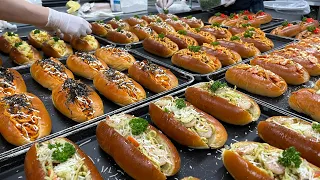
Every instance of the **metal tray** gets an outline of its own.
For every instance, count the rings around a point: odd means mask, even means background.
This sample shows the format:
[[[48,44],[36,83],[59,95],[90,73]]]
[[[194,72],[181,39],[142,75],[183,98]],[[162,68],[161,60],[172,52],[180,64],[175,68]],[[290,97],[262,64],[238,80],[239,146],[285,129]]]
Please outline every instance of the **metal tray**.
[[[33,79],[29,71],[30,66],[23,66],[19,67],[13,68],[19,71],[22,75],[25,82],[27,86],[28,92],[32,93],[38,96],[42,101],[46,107],[50,115],[52,123],[52,130],[51,135],[43,138],[51,138],[57,135],[61,135],[67,132],[89,124],[101,119],[103,119],[106,115],[101,116],[86,122],[80,124],[76,122],[71,120],[60,113],[54,106],[51,99],[51,91],[44,88]],[[145,88],[147,94],[147,98],[143,100],[133,104],[122,107],[113,103],[100,94],[102,100],[104,105],[104,112],[109,113],[114,111],[116,112],[120,112],[127,109],[132,108],[140,104],[142,104],[168,93],[173,92],[177,90],[185,87],[189,85],[194,81],[193,77],[173,67],[161,65],[171,70],[172,73],[176,75],[179,81],[179,86],[171,90],[156,94]],[[8,155],[30,146],[30,144],[25,145],[18,147],[16,147],[10,144],[0,135],[0,159],[7,155]],[[86,84],[93,88],[93,82],[89,80],[80,77],[76,77],[76,79],[79,79]],[[147,58],[145,58],[135,54],[131,53],[137,60],[143,60]],[[65,64],[65,59],[61,61]]]
[[[171,66],[176,66],[171,63],[171,58],[163,58],[152,54],[146,51],[145,51],[143,47],[141,47],[133,50],[131,51],[139,54],[141,54],[141,56],[148,57],[151,61],[156,62],[163,64],[167,64]],[[206,79],[207,76],[216,76],[216,77],[223,73],[228,69],[235,65],[231,65],[229,66],[225,66],[218,70],[214,72],[206,74],[201,74],[195,73],[191,71],[183,69],[179,67],[176,68],[178,68],[184,71],[185,71],[194,77],[196,81],[200,81]],[[274,50],[275,49],[282,47],[294,41],[294,39],[290,38],[275,36],[270,34],[266,34],[267,37],[272,40],[275,46]],[[246,62],[250,60],[252,58],[247,58],[249,59],[243,59],[243,62]]]
[[[226,169],[225,169],[221,160],[221,149],[215,150],[198,150],[179,145],[175,142],[173,142],[176,147],[177,148],[181,158],[181,169],[179,173],[172,177],[168,177],[169,180],[177,180],[187,176],[194,176],[203,179],[210,179],[215,180],[219,179],[224,180],[231,180],[233,179],[228,173]],[[71,140],[80,146],[83,151],[91,158],[105,180],[132,179],[115,163],[113,159],[102,150],[99,146],[96,139],[95,132],[97,123],[95,123],[64,135],[63,136]],[[263,142],[257,135],[257,127],[258,121],[245,126],[236,126],[223,123],[228,133],[228,140],[226,145],[240,141],[256,141]],[[23,164],[25,153],[28,149],[24,149],[22,154],[3,161],[0,164],[0,179],[4,180],[19,179],[25,179],[24,174]],[[261,109],[261,116],[259,120],[264,120],[272,116],[289,115],[272,107],[265,106],[259,101],[257,101]],[[127,113],[150,120],[148,112],[148,103],[124,112]],[[171,94],[169,95],[183,97],[185,89]]]

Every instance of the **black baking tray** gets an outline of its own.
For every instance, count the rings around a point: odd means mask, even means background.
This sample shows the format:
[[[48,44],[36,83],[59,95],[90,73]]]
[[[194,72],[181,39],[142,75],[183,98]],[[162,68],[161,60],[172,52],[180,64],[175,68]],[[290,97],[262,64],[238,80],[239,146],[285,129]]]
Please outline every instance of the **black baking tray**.
[[[143,47],[139,47],[141,48],[136,48],[131,51],[134,52],[138,54],[140,54],[145,57],[149,57],[151,61],[156,62],[163,64],[168,64],[166,65],[174,66],[171,61],[171,57],[169,58],[165,58],[154,55],[146,51],[145,51]],[[191,71],[184,69],[180,68],[182,67],[176,67],[179,68],[181,70],[185,71],[194,77],[196,81],[200,81],[206,79],[207,76],[218,76],[223,73],[232,66],[235,66],[233,65],[229,65],[231,66],[226,66],[214,72],[206,74],[201,74],[195,73]],[[274,49],[277,49],[282,47],[286,45],[295,41],[294,39],[290,38],[277,36],[269,34],[266,34],[267,37],[272,40],[275,46]],[[246,62],[250,60],[250,58],[246,59],[243,59],[243,62]]]
[[[34,80],[31,76],[29,69],[31,65],[22,66],[13,68],[17,70],[21,73],[24,80],[27,86],[28,92],[32,93],[38,96],[42,101],[46,107],[51,117],[52,125],[52,130],[51,135],[44,138],[49,138],[55,135],[53,134],[61,135],[71,130],[87,125],[105,117],[106,114],[89,121],[80,124],[66,117],[59,112],[54,106],[51,99],[51,91],[44,88]],[[104,112],[109,113],[114,111],[119,112],[136,106],[147,102],[153,99],[185,87],[189,85],[194,81],[193,77],[173,67],[162,65],[167,68],[177,77],[179,82],[179,86],[168,91],[160,93],[154,93],[149,90],[145,88],[147,94],[147,98],[143,100],[133,104],[122,107],[113,103],[109,100],[104,97],[103,95],[99,94],[103,102],[104,106]],[[30,144],[25,145],[18,147],[16,147],[10,144],[0,135],[0,159],[8,155],[30,146]],[[76,79],[79,79],[86,84],[93,88],[93,82],[89,80],[80,77],[76,77]],[[137,60],[141,60],[148,59],[140,56],[136,54],[131,53]],[[64,63],[66,59],[62,59],[61,62]]]
[[[169,180],[176,180],[188,176],[194,176],[201,179],[224,180],[231,180],[233,179],[228,173],[226,169],[225,169],[221,160],[221,149],[215,150],[211,149],[205,150],[193,149],[180,145],[173,141],[181,157],[181,169],[179,173],[172,177],[168,177]],[[95,132],[96,126],[98,122],[95,123],[64,135],[63,136],[71,140],[80,146],[80,147],[92,160],[95,164],[97,168],[101,173],[104,179],[116,180],[121,179],[132,179],[115,163],[113,159],[102,150],[99,146],[96,139]],[[245,126],[238,126],[222,123],[225,127],[228,133],[228,139],[226,145],[240,141],[254,141],[263,142],[257,135],[257,127],[258,121]],[[24,149],[21,154],[2,161],[0,164],[0,179],[4,180],[19,179],[25,179],[24,175],[23,164],[25,153],[28,149]],[[272,116],[278,116],[289,115],[274,108],[263,105],[260,101],[257,101],[261,109],[261,114],[259,121],[264,120]],[[148,103],[124,112],[127,113],[150,120],[148,112]],[[175,96],[184,97],[184,90],[178,91],[169,95]]]

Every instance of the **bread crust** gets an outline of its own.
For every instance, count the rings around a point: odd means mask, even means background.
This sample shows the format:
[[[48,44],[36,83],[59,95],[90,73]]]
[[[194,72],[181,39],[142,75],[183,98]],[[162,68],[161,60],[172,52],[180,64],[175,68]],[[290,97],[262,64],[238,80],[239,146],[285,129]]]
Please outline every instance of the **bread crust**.
[[[140,25],[138,25],[130,27],[130,30],[129,31],[135,34],[139,39],[139,40],[143,40],[148,37],[153,36],[158,34],[154,31],[154,30],[149,27],[145,27]],[[148,29],[150,28],[150,32],[149,33],[147,29]]]
[[[172,14],[168,13],[170,14],[160,13],[158,15],[161,19],[165,21],[166,19],[179,18],[177,15]]]
[[[204,25],[203,21],[200,19],[192,19],[194,18],[189,19],[185,17],[181,17],[183,18],[180,18],[180,20],[186,23],[192,28],[202,28]]]
[[[319,167],[320,165],[320,143],[313,140],[299,133],[292,130],[281,125],[276,123],[282,118],[290,118],[288,117],[273,116],[264,121],[260,121],[257,127],[259,136],[266,142],[271,145],[281,149],[286,149],[292,146],[296,148],[298,152],[300,152],[302,157],[306,159],[309,162]],[[298,122],[312,126],[309,122],[299,119]]]
[[[145,39],[142,44],[143,44],[144,49],[152,54],[158,55],[158,56],[167,58],[172,56],[173,54],[179,50],[179,48],[177,44],[168,39],[172,43],[173,43],[173,49],[171,49],[165,45],[163,44],[162,44],[155,39],[151,37],[149,37]]]
[[[273,18],[272,17],[269,13],[263,12],[263,14],[262,14],[258,12],[255,16],[255,21],[256,21],[260,24],[266,24],[272,21]]]
[[[31,31],[28,36],[28,43],[34,47],[38,49],[41,49],[43,45],[43,43],[35,38],[33,32],[34,31]],[[51,37],[48,33],[47,39],[49,39]]]
[[[271,34],[282,36],[289,37],[293,37],[300,33],[301,31],[301,29],[300,25],[296,24],[297,25],[293,25],[285,27],[282,26],[278,27],[271,31]]]
[[[3,101],[4,102],[0,102],[0,119],[1,117],[0,126],[0,131],[3,137],[11,144],[16,145],[14,146],[19,146],[33,142],[32,141],[32,140],[25,137],[22,134],[15,125],[15,123],[10,120],[10,112],[6,111],[8,109],[7,105],[8,104]],[[19,94],[24,94],[28,96],[29,97],[27,98],[31,100],[32,108],[37,110],[39,111],[38,116],[39,117],[37,127],[39,128],[38,135],[37,139],[41,138],[50,134],[51,132],[51,121],[50,116],[43,103],[38,97],[30,93],[24,92],[26,93],[21,93]]]
[[[139,24],[143,26],[147,26],[148,24],[148,22],[143,19],[138,18],[134,17],[131,17],[123,21],[127,22],[130,26],[136,26],[134,25]]]
[[[131,36],[129,38],[127,35],[120,33],[122,32],[118,32],[114,30],[113,31],[109,31],[106,36],[106,38],[110,41],[117,43],[125,44],[137,42],[139,41],[139,39],[134,33],[127,31],[123,31],[127,34]]]
[[[89,45],[91,44],[87,41],[81,38],[72,38],[71,42],[70,43],[71,45],[75,50],[82,51],[86,52],[93,51],[100,47],[100,43],[94,38],[94,42],[95,46]]]
[[[3,88],[0,92],[0,99],[8,95],[12,95],[16,93],[22,93],[27,92],[27,88],[25,83],[23,79],[21,74],[17,71],[14,69],[9,68],[7,69],[2,70],[5,71],[9,71],[9,73],[13,76],[12,85],[14,88],[9,87],[7,88]],[[4,78],[4,82],[3,83],[7,83]],[[3,82],[0,82],[1,85],[2,83]]]
[[[110,30],[113,30],[112,26],[109,24],[107,24],[94,22],[92,23],[91,24],[92,28],[91,26],[92,32],[93,34],[103,37],[105,37]]]
[[[11,60],[12,58],[13,62],[19,65],[23,65],[32,64],[36,61],[43,58],[39,51],[32,46],[30,44],[32,53],[32,58],[28,58],[15,47],[12,48],[9,54]]]
[[[209,32],[210,33],[216,37],[218,39],[228,39],[232,37],[231,31],[230,33],[227,29],[224,28],[214,27],[209,26],[205,26],[201,28],[201,31]]]
[[[164,21],[167,23],[167,24],[172,26],[175,30],[176,31],[182,30],[186,30],[190,29],[190,26],[186,23],[180,20],[174,21],[176,20],[168,19]]]
[[[122,20],[118,21],[111,20],[106,23],[111,25],[113,29],[116,29],[120,27],[121,29],[125,30],[129,30],[130,26],[128,23]]]
[[[216,40],[215,36],[212,35],[213,40],[211,40],[202,35],[201,34],[190,31],[187,31],[186,37],[187,36],[189,36],[193,38],[197,41],[199,45],[201,45],[205,43],[210,43]]]
[[[219,49],[217,50],[212,49],[209,44],[208,44],[201,46],[201,50],[205,51],[206,53],[216,57],[218,58],[222,65],[223,66],[228,66],[239,62],[243,60],[242,59],[240,55],[236,52],[230,49],[223,47],[220,48],[230,52],[230,54],[227,54],[220,50]]]
[[[226,15],[222,16],[211,16],[208,21],[210,24],[217,23],[222,23],[223,21],[228,19],[228,16]]]
[[[233,41],[219,40],[218,39],[219,44],[224,47],[225,47],[237,52],[243,58],[247,58],[255,56],[261,54],[261,53],[258,48],[257,48],[253,46],[247,46],[246,44],[238,42]]]
[[[257,66],[244,65],[237,65],[227,70],[225,77],[228,82],[232,84],[249,92],[263,96],[272,97],[277,97],[282,95],[287,89],[287,85],[285,81],[279,76],[275,74],[270,71]],[[263,73],[268,74],[267,77],[262,77],[258,75],[257,75],[255,71],[259,72],[260,71]],[[243,69],[243,66],[247,67]]]
[[[119,166],[134,179],[145,180],[165,180],[166,176],[159,170],[154,166],[152,162],[133,145],[130,141],[126,139],[111,127],[104,121],[103,121],[98,124],[96,132],[96,136],[100,147],[108,154],[112,157]],[[180,167],[180,158],[178,153],[176,149],[169,139],[154,127],[150,125],[148,127],[155,131],[158,135],[169,148],[174,160],[173,169],[168,176],[174,175],[179,171]],[[130,114],[128,117],[132,117]]]
[[[318,26],[319,28],[319,22],[316,20],[311,21],[313,22],[302,22],[300,23],[301,29],[301,31],[307,30],[308,27],[313,26],[317,28]]]
[[[167,27],[163,27],[156,23],[150,23],[149,26],[151,28],[159,34],[163,33],[164,34],[171,33],[175,32],[175,31],[174,27],[169,24],[167,24],[163,22],[162,24],[166,26]]]
[[[274,48],[274,43],[268,38],[264,37],[263,40],[265,41],[261,41],[261,38],[263,37],[256,38],[258,39],[252,38],[241,37],[242,42],[253,43],[255,47],[259,49],[260,52],[265,52],[269,51]],[[266,41],[268,42],[263,42]]]
[[[156,22],[159,18],[159,21],[163,22],[163,19],[156,15],[143,15],[141,18],[145,20],[146,22],[150,24],[152,22]]]
[[[1,37],[0,35],[0,51],[2,51],[4,53],[9,54],[11,50],[14,46],[13,45],[15,44],[11,45],[9,41],[5,39],[6,38],[2,35]],[[21,43],[21,41],[22,41],[19,37]]]
[[[170,33],[165,36],[170,39],[170,40],[174,42],[178,45],[179,49],[184,49],[189,47],[187,46],[198,46],[198,42],[193,38],[189,36],[180,35],[176,33]]]
[[[31,147],[26,154],[24,164],[24,169],[26,177],[26,179],[33,179],[44,180],[46,176],[45,172],[42,168],[42,166],[40,162],[37,157],[37,150],[36,146],[40,143],[34,143]],[[61,139],[71,144],[75,147],[76,151],[77,154],[83,159],[84,163],[90,172],[90,173],[92,180],[103,180],[99,172],[93,163],[90,159],[76,144],[69,140],[65,138],[60,137],[52,140]]]
[[[65,50],[64,54],[61,54],[55,50],[54,50],[52,46],[47,43],[44,43],[42,49],[42,50],[47,57],[52,57],[57,58],[66,57],[74,53],[73,52],[73,51],[70,45],[68,44],[66,44],[66,52]]]

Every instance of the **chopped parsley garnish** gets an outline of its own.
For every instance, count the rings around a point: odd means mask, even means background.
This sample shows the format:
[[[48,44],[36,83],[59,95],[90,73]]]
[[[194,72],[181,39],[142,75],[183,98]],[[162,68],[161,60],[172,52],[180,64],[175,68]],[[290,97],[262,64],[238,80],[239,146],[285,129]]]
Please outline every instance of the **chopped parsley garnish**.
[[[249,20],[248,16],[244,16],[243,20],[244,19],[245,20]]]
[[[159,23],[163,21],[161,19],[157,19],[156,22]]]
[[[296,151],[297,150],[293,147],[291,147],[283,151],[281,156],[279,157],[278,162],[285,167],[294,168],[299,168],[302,162],[302,161],[300,157],[300,153]]]
[[[148,121],[142,118],[136,117],[138,118],[134,118],[130,120],[129,125],[131,129],[133,135],[138,135],[146,131],[147,128],[149,124]]]
[[[179,98],[175,100],[175,106],[179,109],[181,109],[187,106],[184,100],[185,99]]]
[[[246,24],[242,24],[242,27],[250,27],[252,25],[248,23],[244,23]]]
[[[308,21],[307,20],[307,17],[303,17],[302,20],[304,22]]]
[[[101,24],[105,23],[104,22],[103,20],[98,20],[100,21],[96,21],[96,23]]]
[[[219,81],[216,81],[209,86],[211,87],[209,87],[212,92],[214,92],[220,88],[227,87],[227,84],[225,83],[223,83]]]
[[[40,30],[39,29],[35,29],[34,32],[34,34],[39,34],[40,32]]]
[[[176,21],[180,20],[176,17],[173,17],[172,20]]]
[[[20,47],[18,46],[22,45],[22,42],[17,42],[16,44],[15,42],[15,47]]]
[[[318,132],[319,134],[320,132],[320,124],[315,122],[313,122],[312,125],[312,129]]]
[[[169,10],[167,9],[163,9],[164,14],[168,14],[169,12]]]
[[[65,162],[75,154],[76,150],[74,146],[72,144],[68,143],[60,144],[62,143],[57,143],[53,144],[49,144],[48,147],[50,149],[55,149],[52,154],[52,159],[61,163]]]
[[[162,33],[160,33],[159,35],[158,33],[158,38],[162,39],[166,36]]]
[[[220,27],[222,25],[220,23],[216,22],[214,23],[212,23],[211,27]]]
[[[221,44],[217,41],[213,42],[212,41],[211,45],[216,46]]]
[[[120,27],[119,27],[115,30],[118,32],[119,32],[123,29]]]
[[[284,21],[282,24],[283,27],[284,25],[284,27],[289,25],[289,22],[288,21]]]
[[[259,14],[263,12],[264,11],[260,10],[256,13]]]
[[[217,14],[216,12],[214,16],[221,16],[221,13],[219,11]]]
[[[229,17],[231,18],[231,19],[235,17],[236,14],[235,13],[231,13]]]
[[[309,32],[314,32],[316,29],[316,27],[314,26],[308,26],[307,29]]]
[[[237,36],[232,36],[230,40],[234,41],[235,40],[239,40],[241,39]]]
[[[118,17],[120,16],[116,16],[114,17],[116,21],[118,21],[122,18]]]
[[[190,19],[192,18],[192,15],[190,15],[185,18]]]
[[[7,32],[7,35],[10,36],[15,36],[15,33],[11,32]]]
[[[253,36],[253,32],[248,30],[246,32],[245,30],[244,37],[247,38],[252,38]]]
[[[166,108],[164,108],[164,112],[169,113],[169,110]]]
[[[53,37],[53,39],[56,43],[57,42],[61,39],[57,37]]]
[[[177,30],[178,34],[186,35],[187,33],[187,31],[185,30],[178,30],[178,32]]]
[[[200,32],[200,28],[194,28],[196,32]]]
[[[199,52],[201,48],[200,46],[188,46],[188,49],[193,52]]]
[[[255,31],[255,29],[254,28],[250,28],[247,30],[251,31]]]
[[[244,10],[242,10],[238,12],[240,13],[238,14],[242,14],[240,15],[244,14]]]
[[[134,15],[134,18],[136,18],[140,19],[140,16],[138,15]]]

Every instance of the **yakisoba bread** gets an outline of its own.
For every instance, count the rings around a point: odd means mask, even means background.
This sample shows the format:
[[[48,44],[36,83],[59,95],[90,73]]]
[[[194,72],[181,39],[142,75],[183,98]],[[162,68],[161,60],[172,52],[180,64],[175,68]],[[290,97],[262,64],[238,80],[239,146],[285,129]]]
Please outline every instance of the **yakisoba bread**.
[[[314,18],[307,18],[305,16],[299,24],[301,28],[301,31],[307,30],[307,28],[313,26],[317,28],[318,26],[319,28],[319,23],[318,21],[313,19]]]
[[[111,28],[115,28],[114,29],[120,28],[124,30],[129,30],[130,26],[129,24],[120,18],[121,17],[116,16],[116,17],[111,19],[111,20],[106,23],[109,24],[113,27]]]
[[[113,28],[111,24],[107,24],[103,22],[105,21],[98,21],[91,23],[92,28],[90,29],[92,29],[92,33],[99,36],[104,37],[106,36],[109,31],[113,30]]]
[[[130,26],[136,26],[134,25],[140,24],[142,26],[147,26],[148,24],[148,22],[141,18],[139,17],[141,16],[135,15],[132,17],[128,18],[123,21],[127,22]]]
[[[212,24],[215,23],[222,23],[223,21],[228,19],[228,16],[222,13],[217,13],[215,14],[209,18],[208,22]]]
[[[107,117],[105,121],[100,122],[97,127],[96,134],[97,140],[102,150],[109,154],[124,171],[134,179],[145,180],[165,180],[167,176],[172,176],[178,172],[180,168],[180,158],[177,150],[169,139],[157,129],[152,126],[144,119],[127,114],[117,114],[110,117]]]
[[[150,36],[157,35],[157,34],[154,30],[147,26],[143,26],[139,24],[135,24],[137,25],[130,27],[130,28],[129,32],[130,31],[136,35],[139,39],[139,40],[143,40],[148,37]]]
[[[172,41],[168,38],[166,38],[164,34],[161,33],[161,34],[155,36],[151,36],[145,39],[142,44],[143,44],[144,50],[148,51],[150,53],[163,57],[171,57],[174,53],[178,51],[179,49],[178,45]]]
[[[200,28],[204,26],[204,24],[202,20],[200,19],[195,18],[197,17],[192,17],[191,15],[189,16],[188,16],[180,18],[180,20],[186,23],[192,28]]]
[[[69,78],[58,86],[55,87],[52,91],[52,100],[54,105],[61,113],[74,121],[79,122],[84,122],[101,115],[104,113],[103,103],[98,94],[91,88],[85,84],[79,81]]]
[[[233,88],[228,87],[226,83],[222,83],[219,81],[199,83],[187,88],[185,94],[186,100],[198,108],[206,112],[216,118],[227,123],[235,125],[245,125],[258,120],[260,116],[260,109],[256,102],[252,99],[246,95],[238,91]]]
[[[70,45],[65,43],[62,39],[61,41],[58,37],[51,37],[50,39],[43,44],[42,50],[46,56],[51,57],[57,58],[69,56],[69,55],[73,54],[73,51]]]
[[[238,142],[230,145],[232,146],[222,151],[222,156],[223,164],[234,179],[238,180],[247,179],[261,179],[266,180],[279,179],[283,180],[288,179],[308,179],[319,180],[320,169],[300,157],[300,153],[293,147],[283,150],[276,148],[265,143],[249,142]]]
[[[151,22],[155,22],[159,21],[162,22],[163,21],[162,18],[161,18],[157,15],[144,15],[140,18],[143,19],[148,23],[150,24]]]
[[[309,73],[308,72],[304,67],[297,63],[289,59],[285,58],[281,56],[273,55],[261,55],[263,56],[258,56],[256,57],[252,60],[250,62],[251,65],[258,65],[264,68],[273,72],[283,78],[288,84],[297,85],[302,84],[309,81],[310,77]]]
[[[179,49],[184,49],[189,47],[187,46],[198,46],[198,42],[193,38],[189,36],[186,36],[187,32],[183,30],[180,30],[180,31],[172,33],[170,33],[166,34],[166,37],[170,39],[170,40],[174,42],[178,45]]]
[[[165,22],[163,22],[158,20],[155,22],[151,22],[149,25],[150,29],[151,28],[159,34],[162,34],[160,33],[166,34],[170,32],[175,32],[175,31],[174,27],[173,27]]]
[[[96,40],[94,36],[90,35],[88,35],[78,38],[73,38],[71,41],[71,45],[75,50],[82,51],[86,52],[93,51],[99,48],[100,46],[99,42]]]
[[[95,55],[98,59],[103,61],[110,67],[117,70],[122,71],[126,70],[131,66],[132,66],[135,61],[136,61],[134,57],[126,50],[122,48],[118,48],[110,46],[105,46],[100,48],[95,51]]]
[[[260,121],[258,125],[258,133],[261,138],[266,142],[271,145],[279,148],[284,149],[288,148],[292,146],[296,148],[300,152],[302,157],[309,161],[311,163],[317,166],[320,166],[320,130],[319,132],[320,125],[317,123],[311,123],[294,117],[282,116],[274,116],[264,121]]]
[[[177,32],[181,34],[186,34],[186,36],[189,36],[193,38],[197,41],[199,45],[202,45],[204,43],[210,43],[216,41],[216,40],[215,36],[209,33],[210,32],[200,31],[200,28],[192,28],[188,30],[187,29],[186,33],[183,32],[185,31],[179,31]]]
[[[258,48],[255,47],[253,43],[249,43],[243,42],[238,36],[234,36],[229,39],[231,40],[217,40],[221,46],[222,46],[235,51],[243,58],[247,58],[255,56],[261,54]]]
[[[141,85],[139,84],[135,81],[124,74],[116,70],[112,69],[109,69],[105,71],[96,76],[95,77],[93,83],[96,89],[103,95],[108,99],[117,104],[121,106],[125,106],[142,100],[146,98],[146,93]]]
[[[117,43],[125,44],[137,42],[139,41],[139,38],[133,33],[129,31],[121,29],[122,28],[118,28],[115,30],[109,31],[106,36],[106,38],[110,41]]]
[[[177,78],[170,70],[152,63],[146,60],[144,60],[140,62],[139,61],[135,62],[130,68],[129,66],[128,72],[130,76],[131,77],[145,87],[156,93],[158,93],[172,89],[178,86],[178,80]]]
[[[38,143],[33,144],[26,154],[24,164],[24,169],[27,180],[36,179],[40,180],[51,179],[78,179],[103,180],[99,172],[90,158],[75,144],[71,141],[65,138],[59,137],[44,142]]]
[[[91,53],[83,52],[77,52],[73,55],[69,56],[66,62],[67,67],[74,73],[77,75],[81,76],[88,79],[93,79],[94,77],[95,76],[108,68],[107,64],[103,61],[97,58],[96,57],[96,56]]]
[[[0,126],[0,133],[9,143],[14,145],[19,146],[30,143],[42,137],[49,135],[51,131],[51,121],[50,116],[44,105],[40,99],[34,95],[30,93],[20,93],[4,97],[0,101],[0,119],[1,117]]]
[[[0,50],[5,53],[9,54],[11,50],[15,45],[15,44],[20,42],[22,41],[19,36],[19,35],[12,32],[7,32],[3,34],[0,38]]]
[[[16,93],[22,93],[27,91],[26,85],[20,73],[17,71],[13,69],[8,68],[0,67],[0,98],[3,98],[4,96],[8,96],[12,95]]]
[[[42,59],[42,56],[39,51],[32,46],[27,43],[28,42],[22,41],[20,42],[15,44],[14,46],[9,53],[10,59],[12,59],[14,63],[21,65],[31,64],[40,59]]]
[[[32,64],[31,68],[30,66],[30,71],[31,75],[35,81],[36,81],[45,88],[47,88],[51,90],[55,87],[61,84],[68,78],[74,78],[74,76],[72,72],[68,69],[58,60],[54,58],[49,58],[45,59],[39,60]]]
[[[301,40],[308,38],[316,37],[320,37],[320,29],[315,27],[316,26],[311,26],[307,27],[307,29],[301,32],[298,35],[297,34],[295,38]]]
[[[171,61],[174,65],[178,66],[196,73],[205,74],[216,71],[222,67],[221,63],[216,57],[206,53],[205,51],[202,51],[200,46],[189,46],[189,48],[180,50],[172,56]]]
[[[309,54],[307,55],[313,56],[319,59],[320,59],[320,48],[318,48],[314,41],[313,41],[315,37],[311,37],[313,38],[309,38],[299,41],[300,42],[290,44],[285,47],[285,49],[294,49],[300,51],[304,51],[302,52]],[[308,39],[312,40],[310,42],[305,40],[310,40]]]
[[[272,21],[273,18],[272,17],[269,13],[264,12],[260,10],[261,11],[258,11],[255,15],[255,21],[256,21],[260,24],[266,24]]]
[[[271,50],[273,47],[274,49],[274,44],[270,39],[265,36],[264,32],[260,31],[261,30],[257,30],[254,28],[248,28],[246,31],[238,35],[239,36],[242,38],[240,39],[244,42],[251,43],[255,44],[253,45],[261,51],[259,52],[265,52]]]
[[[174,31],[182,30],[186,30],[190,29],[190,26],[186,23],[180,20],[178,19],[180,18],[173,18],[169,19],[166,19],[165,22],[170,25],[176,30]]]
[[[320,75],[320,62],[318,58],[311,54],[303,50],[296,48],[285,48],[287,49],[278,50],[271,53],[274,55],[276,55],[284,57],[298,63],[306,69],[311,76],[315,76]]]
[[[201,28],[200,31],[203,31],[208,32],[215,36],[217,40],[218,39],[228,39],[232,37],[231,31],[230,33],[227,28],[222,28],[219,23],[213,23],[212,25],[208,25]]]
[[[240,16],[234,13],[231,13],[229,17],[228,15],[228,18],[221,22],[222,25],[227,26],[234,26],[242,19],[239,17]]]
[[[271,34],[282,36],[290,37],[294,37],[295,36],[301,32],[301,26],[298,24],[293,24],[286,21],[282,24],[282,25],[278,27],[271,31]]]
[[[240,34],[244,32],[248,29],[251,28],[255,28],[253,27],[249,24],[241,22],[239,22],[234,26],[232,26],[228,27],[228,31],[232,33],[230,34],[234,35],[232,36]],[[256,28],[254,29],[262,31],[260,29]]]
[[[178,16],[170,13],[165,13],[167,12],[158,14],[159,17],[165,21],[166,19],[179,18]]]
[[[298,112],[303,113],[309,116],[313,119],[319,122],[320,122],[320,110],[319,112],[320,104],[320,100],[319,102],[320,96],[320,90],[313,89],[309,88],[304,88],[297,91],[291,93],[291,94],[288,101],[290,107],[294,110]]]
[[[249,24],[253,27],[257,27],[255,28],[261,27],[259,26],[263,23],[254,15],[244,15],[246,16],[242,16],[241,19],[240,17],[238,22]]]
[[[43,44],[50,39],[51,36],[48,33],[48,32],[37,29],[33,30],[29,33],[28,38],[28,43],[34,47],[39,49],[42,48]]]
[[[219,148],[223,146],[227,139],[227,133],[225,129],[221,123],[216,119],[195,107],[191,104],[183,99],[175,97],[170,96],[166,96],[154,102],[150,103],[149,108],[150,117],[156,126],[163,132],[174,140],[180,144],[194,148],[201,149],[215,148]]]
[[[228,69],[225,76],[226,80],[230,83],[236,86],[249,92],[263,96],[272,97],[277,97],[282,95],[287,89],[287,85],[284,79],[274,73],[259,66],[253,66],[246,64],[239,64]]]
[[[242,59],[240,55],[236,52],[230,49],[224,47],[219,44],[219,42],[213,42],[210,44],[205,43],[201,46],[201,50],[206,52],[206,53],[214,56],[218,58],[222,65],[222,66],[226,66],[234,64],[239,62],[243,60]]]

